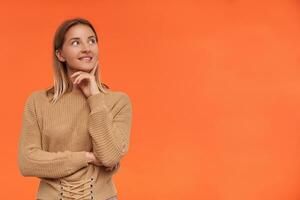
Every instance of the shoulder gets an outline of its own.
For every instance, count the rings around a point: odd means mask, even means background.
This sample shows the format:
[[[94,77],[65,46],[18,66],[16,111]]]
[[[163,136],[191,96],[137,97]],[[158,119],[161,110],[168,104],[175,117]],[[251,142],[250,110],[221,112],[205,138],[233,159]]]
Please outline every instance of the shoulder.
[[[113,91],[109,90],[104,96],[105,96],[105,102],[107,106],[118,113],[131,113],[132,111],[132,104],[130,96],[126,92],[122,91]]]
[[[120,91],[110,91],[109,97],[110,95],[111,100],[107,101],[106,102],[112,110],[112,114],[113,112],[115,117],[117,116],[121,117],[121,116],[125,117],[125,116],[130,118],[132,114],[133,110],[132,109],[132,105],[130,97],[126,92]],[[108,103],[109,102],[111,103]]]
[[[43,102],[43,101],[48,99],[47,96],[47,90],[45,89],[37,89],[39,90],[34,90],[32,91],[27,95],[25,103],[28,104],[35,104],[35,105],[40,103]]]
[[[126,92],[122,91],[113,91],[109,90],[108,93],[108,98],[112,99],[112,101],[117,102],[118,102],[121,103],[119,102],[127,103],[131,104],[131,100],[129,95]]]

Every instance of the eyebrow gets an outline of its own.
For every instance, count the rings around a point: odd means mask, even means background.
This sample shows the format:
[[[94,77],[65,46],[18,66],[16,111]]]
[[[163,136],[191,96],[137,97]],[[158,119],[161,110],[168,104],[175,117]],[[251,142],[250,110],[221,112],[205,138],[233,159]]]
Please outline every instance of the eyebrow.
[[[77,37],[75,37],[70,39],[69,40],[69,41],[77,39],[81,39]],[[95,37],[95,38],[97,37],[93,35],[88,37],[89,38]]]

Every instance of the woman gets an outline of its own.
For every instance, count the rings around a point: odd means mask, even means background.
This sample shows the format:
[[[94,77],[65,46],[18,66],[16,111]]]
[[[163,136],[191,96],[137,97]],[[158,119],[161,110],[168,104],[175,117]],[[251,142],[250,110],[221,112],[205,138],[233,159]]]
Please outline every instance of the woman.
[[[121,158],[128,152],[131,127],[132,111],[130,98],[126,93],[119,91],[112,91],[104,84],[99,82],[98,73],[98,38],[95,30],[89,21],[81,18],[66,20],[59,27],[55,34],[53,51],[54,65],[54,85],[48,89],[34,91],[28,97],[24,106],[21,137],[19,142],[18,163],[20,171],[23,176],[33,176],[41,178],[36,198],[42,200],[65,199],[76,199],[117,200],[117,191],[112,178],[119,168]]]

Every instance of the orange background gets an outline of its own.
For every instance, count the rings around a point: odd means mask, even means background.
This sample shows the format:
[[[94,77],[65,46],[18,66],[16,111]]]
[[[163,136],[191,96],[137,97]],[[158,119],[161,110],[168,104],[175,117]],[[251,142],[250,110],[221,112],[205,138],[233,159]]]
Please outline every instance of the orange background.
[[[0,199],[34,199],[38,184],[38,179],[34,177],[22,178],[17,167],[17,150],[20,133],[22,111],[26,97],[34,90],[46,88],[52,84],[52,41],[55,30],[63,20],[74,17],[83,17],[89,19],[95,27],[99,36],[100,60],[102,67],[102,80],[114,90],[119,90],[128,93],[133,103],[133,121],[129,153],[124,157],[119,171],[115,178],[120,200],[182,200],[187,199],[200,200],[298,200],[300,196],[300,133],[300,67],[300,6],[298,1],[235,0],[179,1],[162,0],[92,1],[20,1],[13,0],[0,2],[1,86],[1,168],[0,172],[1,188]]]

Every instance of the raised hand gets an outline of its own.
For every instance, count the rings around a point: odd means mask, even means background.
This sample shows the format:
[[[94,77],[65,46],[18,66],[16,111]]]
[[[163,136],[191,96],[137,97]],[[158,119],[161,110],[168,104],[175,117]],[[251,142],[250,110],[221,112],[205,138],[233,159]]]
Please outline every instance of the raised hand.
[[[96,94],[100,92],[97,85],[95,75],[96,70],[98,66],[99,61],[97,60],[93,68],[90,72],[78,71],[74,73],[70,76],[73,80],[74,79],[73,83],[74,85],[78,85],[86,97]]]

